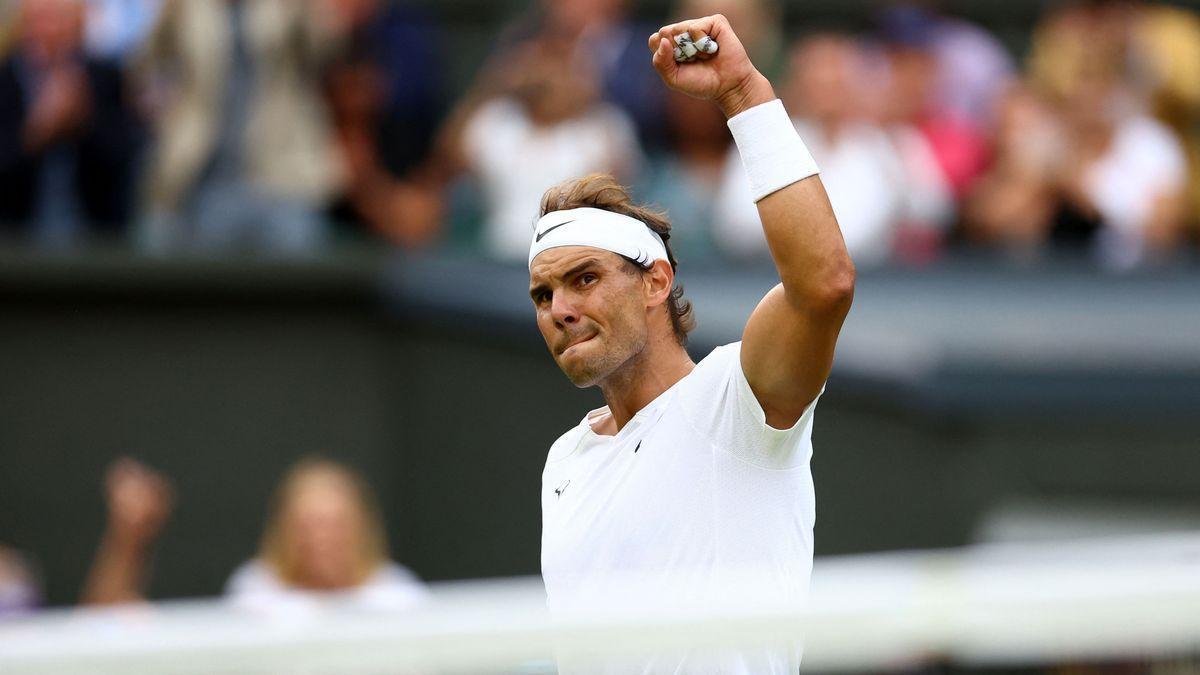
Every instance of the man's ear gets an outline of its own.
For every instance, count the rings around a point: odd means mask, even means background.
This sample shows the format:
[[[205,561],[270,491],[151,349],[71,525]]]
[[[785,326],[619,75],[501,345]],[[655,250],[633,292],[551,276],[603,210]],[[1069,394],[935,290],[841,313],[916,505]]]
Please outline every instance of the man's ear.
[[[667,301],[673,288],[674,274],[669,262],[662,260],[655,260],[651,268],[642,275],[647,308],[660,305]]]

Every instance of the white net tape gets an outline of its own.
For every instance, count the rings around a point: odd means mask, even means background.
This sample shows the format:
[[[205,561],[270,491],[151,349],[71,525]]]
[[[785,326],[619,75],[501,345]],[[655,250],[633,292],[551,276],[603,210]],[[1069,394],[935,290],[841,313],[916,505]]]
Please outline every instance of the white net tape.
[[[404,613],[356,612],[334,606],[307,612],[248,612],[219,601],[167,603],[109,610],[56,611],[0,623],[0,673],[395,673],[424,672],[517,673],[552,672],[555,649],[607,657],[675,647],[748,647],[803,639],[805,671],[878,671],[935,661],[962,664],[1038,664],[1065,659],[1096,660],[1133,655],[1194,653],[1200,645],[1200,536],[1179,535],[1044,545],[976,547],[952,551],[886,554],[818,559],[809,605],[801,610],[728,599],[712,612],[597,613],[552,621],[545,610],[544,592],[537,578],[434,585],[434,601]]]

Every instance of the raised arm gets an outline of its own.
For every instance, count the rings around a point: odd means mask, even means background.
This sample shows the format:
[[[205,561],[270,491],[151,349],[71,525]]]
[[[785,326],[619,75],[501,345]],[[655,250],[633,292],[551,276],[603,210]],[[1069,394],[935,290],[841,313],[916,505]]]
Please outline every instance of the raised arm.
[[[790,154],[797,146],[795,131],[783,115],[769,81],[754,67],[724,15],[716,15],[665,26],[649,38],[655,67],[667,85],[689,95],[715,102],[729,119],[745,164],[759,193],[772,190],[756,202],[764,232],[781,281],[757,306],[744,329],[741,357],[743,369],[771,427],[791,427],[820,392],[832,365],[835,343],[852,301],[855,273],[835,217],[818,175],[806,176],[803,164]],[[717,41],[720,50],[714,55],[698,54],[695,62],[677,63],[673,57],[674,37],[688,31],[695,40],[705,33]],[[773,151],[785,147],[789,153]]]
[[[149,581],[152,547],[170,514],[173,500],[173,491],[167,479],[157,472],[129,458],[123,458],[110,465],[106,478],[107,524],[83,589],[81,603],[95,605],[137,602],[145,599],[145,588]]]

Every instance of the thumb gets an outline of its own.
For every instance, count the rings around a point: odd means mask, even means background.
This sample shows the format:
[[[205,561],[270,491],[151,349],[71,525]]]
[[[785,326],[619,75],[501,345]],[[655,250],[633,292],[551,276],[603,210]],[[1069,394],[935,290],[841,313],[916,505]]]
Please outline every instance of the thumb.
[[[676,72],[679,66],[674,59],[673,48],[669,39],[665,38],[660,38],[659,44],[653,55],[652,62],[654,66],[664,80],[669,83],[674,81]]]

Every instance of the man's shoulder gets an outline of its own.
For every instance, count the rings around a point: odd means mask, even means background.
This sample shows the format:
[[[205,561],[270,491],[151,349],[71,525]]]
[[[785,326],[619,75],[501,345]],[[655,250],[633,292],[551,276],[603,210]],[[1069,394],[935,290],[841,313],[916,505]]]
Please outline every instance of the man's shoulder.
[[[741,341],[716,347],[707,355],[697,362],[696,367],[683,382],[686,388],[705,390],[712,385],[714,381],[729,377],[731,367],[735,364],[740,364],[740,357]]]
[[[737,376],[735,368],[740,370],[740,341],[715,348],[697,363],[695,367],[677,386],[671,404],[682,411],[698,428],[706,426],[719,416],[719,410],[737,401],[732,395]]]

